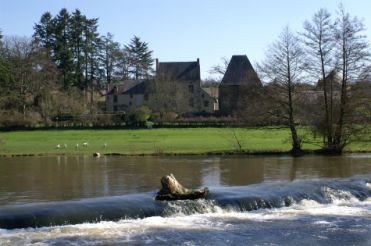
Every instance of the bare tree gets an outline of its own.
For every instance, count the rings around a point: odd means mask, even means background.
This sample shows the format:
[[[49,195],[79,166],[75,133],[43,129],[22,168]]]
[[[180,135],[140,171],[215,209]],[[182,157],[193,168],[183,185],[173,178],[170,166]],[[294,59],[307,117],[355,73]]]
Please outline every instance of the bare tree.
[[[42,47],[37,43],[26,37],[6,37],[4,50],[5,56],[9,64],[9,69],[11,73],[11,78],[8,78],[7,87],[7,93],[2,98],[2,100],[7,101],[3,107],[7,111],[17,111],[21,112],[24,120],[31,120],[30,114],[36,117],[39,114],[44,122],[47,122],[49,117],[50,107],[45,107],[48,103],[50,96],[57,89],[57,68],[55,64],[50,58],[48,50]]]
[[[335,31],[336,47],[337,70],[341,75],[341,89],[339,114],[337,120],[333,139],[329,150],[334,153],[341,153],[343,149],[349,142],[352,135],[351,131],[353,127],[349,117],[354,108],[351,108],[350,97],[351,99],[350,87],[351,83],[357,81],[369,65],[370,59],[369,44],[364,34],[365,28],[362,21],[361,21],[356,17],[351,18],[350,14],[345,12],[342,6],[340,5],[338,17],[336,21]]]
[[[283,109],[285,113],[281,116],[286,120],[291,132],[292,146],[291,153],[295,155],[302,153],[301,146],[301,141],[296,130],[295,111],[295,94],[294,96],[295,85],[301,81],[304,67],[303,60],[304,53],[300,41],[287,26],[279,36],[277,41],[272,44],[267,52],[265,60],[259,65],[261,73],[261,77],[273,82],[275,89],[275,97],[276,103],[280,105]]]
[[[168,120],[174,116],[175,112],[179,113],[183,113],[187,111],[187,105],[186,98],[182,93],[184,88],[181,88],[181,85],[175,81],[165,74],[158,73],[153,81],[152,79],[149,86],[149,105],[154,109],[158,115],[157,119],[160,123]]]
[[[321,9],[314,14],[311,21],[304,21],[304,32],[302,35],[304,38],[304,43],[307,49],[307,70],[314,80],[321,82],[321,88],[323,91],[323,107],[320,114],[324,116],[324,141],[325,148],[328,148],[332,143],[334,135],[333,128],[333,83],[333,79],[328,79],[329,75],[333,70],[335,66],[333,56],[333,52],[335,41],[333,31],[334,25],[331,19],[331,14],[325,9]]]
[[[221,81],[221,80],[225,73],[229,64],[230,60],[225,57],[222,57],[221,59],[221,63],[213,66],[211,68],[208,72],[215,75],[217,77],[216,79]]]

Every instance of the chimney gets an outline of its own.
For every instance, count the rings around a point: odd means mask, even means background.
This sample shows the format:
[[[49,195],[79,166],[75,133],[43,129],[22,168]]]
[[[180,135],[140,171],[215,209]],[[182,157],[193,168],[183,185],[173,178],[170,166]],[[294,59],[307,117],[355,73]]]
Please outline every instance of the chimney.
[[[197,60],[197,64],[200,65],[200,61],[198,57]]]
[[[156,60],[156,72],[157,74],[159,63],[159,59],[158,58],[154,59]]]

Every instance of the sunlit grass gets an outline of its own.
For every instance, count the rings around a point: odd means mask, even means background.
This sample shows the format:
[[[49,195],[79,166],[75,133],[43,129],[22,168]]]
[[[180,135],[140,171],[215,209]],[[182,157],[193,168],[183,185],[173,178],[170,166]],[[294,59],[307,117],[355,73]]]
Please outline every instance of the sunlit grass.
[[[67,154],[75,155],[86,154],[97,152],[104,154],[112,153],[132,155],[149,154],[198,154],[230,152],[236,152],[240,150],[237,143],[238,141],[241,146],[241,151],[254,152],[284,152],[290,150],[290,134],[288,129],[284,128],[273,128],[268,127],[264,128],[181,128],[173,129],[169,128],[157,129],[125,130],[63,130],[29,131],[0,132],[0,155],[14,155],[29,154],[36,155],[40,154],[44,155]],[[371,150],[371,143],[367,142],[357,142],[349,146],[347,150],[354,151],[364,151]],[[299,134],[304,135],[310,142],[314,141],[309,131],[304,128],[299,130]],[[318,144],[304,144],[304,149],[311,150],[320,148]],[[88,142],[88,147],[82,147],[83,142]],[[58,143],[61,147],[57,148]],[[67,147],[63,147],[66,143]]]

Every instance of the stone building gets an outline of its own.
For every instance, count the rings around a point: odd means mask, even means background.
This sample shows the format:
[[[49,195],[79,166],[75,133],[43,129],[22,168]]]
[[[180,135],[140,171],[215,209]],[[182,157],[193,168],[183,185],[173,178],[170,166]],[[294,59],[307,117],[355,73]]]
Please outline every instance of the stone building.
[[[109,90],[106,96],[106,111],[111,113],[118,112],[123,113],[128,111],[132,108],[139,107],[148,104],[148,91],[147,87],[150,82],[149,80],[126,80],[119,84],[114,86],[113,88]]]
[[[259,89],[262,85],[260,80],[246,55],[234,55],[231,59],[228,66],[220,85],[219,90],[219,107],[221,115],[229,115],[235,113],[242,106],[241,103],[248,95],[248,94],[254,90]]]
[[[200,67],[199,58],[197,61],[185,62],[160,62],[156,59],[156,79],[160,85],[173,89],[171,93],[167,89],[158,92],[164,96],[167,96],[169,101],[173,101],[175,106],[174,111],[178,113],[196,114],[199,113],[213,113],[215,107],[214,103],[215,99],[211,96],[201,87]]]
[[[155,111],[159,110],[178,113],[179,114],[192,114],[213,113],[217,107],[215,98],[211,96],[201,87],[200,66],[199,60],[188,62],[160,62],[156,58],[156,73],[153,79],[147,80],[127,80],[114,87],[107,93],[106,100],[106,112],[126,112],[133,108],[139,107],[145,105]]]

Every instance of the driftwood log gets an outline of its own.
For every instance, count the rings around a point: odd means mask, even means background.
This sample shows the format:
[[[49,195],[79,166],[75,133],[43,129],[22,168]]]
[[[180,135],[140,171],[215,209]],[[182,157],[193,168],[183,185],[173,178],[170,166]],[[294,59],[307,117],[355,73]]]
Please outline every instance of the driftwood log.
[[[208,193],[208,188],[206,188],[195,190],[188,189],[182,186],[176,179],[173,174],[170,174],[165,176],[161,178],[162,189],[158,192],[156,196],[156,200],[193,200],[206,197]]]

